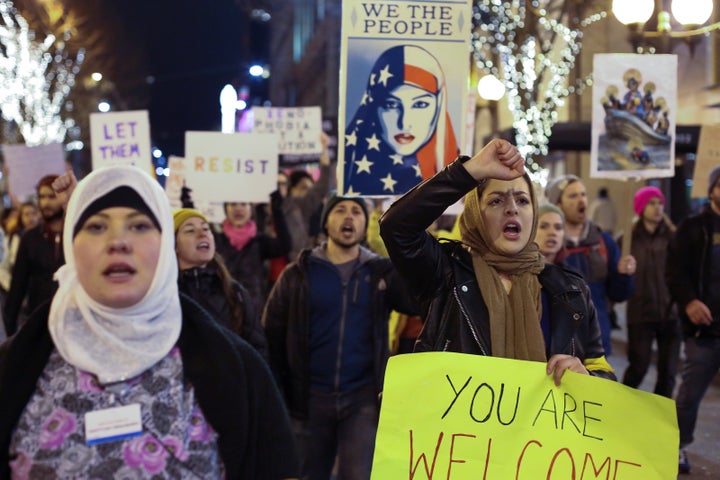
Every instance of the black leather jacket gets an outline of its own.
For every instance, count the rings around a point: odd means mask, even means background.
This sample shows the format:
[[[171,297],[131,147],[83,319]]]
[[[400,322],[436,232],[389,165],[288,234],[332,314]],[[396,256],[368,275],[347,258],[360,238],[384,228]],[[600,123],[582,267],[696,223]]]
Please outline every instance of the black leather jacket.
[[[447,208],[478,185],[461,164],[468,158],[461,157],[434,176],[416,187],[395,202],[381,219],[381,234],[395,266],[409,284],[412,292],[418,297],[425,324],[416,345],[416,351],[451,351],[492,356],[489,327],[489,314],[478,285],[469,252],[458,242],[441,243],[426,232],[426,228]],[[581,277],[572,271],[556,265],[547,265],[538,278],[547,301],[551,332],[547,355],[566,354],[580,358],[593,375],[614,379],[613,370],[604,358],[600,329],[587,285]]]

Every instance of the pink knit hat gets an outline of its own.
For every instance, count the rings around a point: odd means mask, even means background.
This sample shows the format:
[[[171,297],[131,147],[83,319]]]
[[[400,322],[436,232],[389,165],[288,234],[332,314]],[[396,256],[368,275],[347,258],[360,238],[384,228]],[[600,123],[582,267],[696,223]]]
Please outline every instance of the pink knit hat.
[[[663,204],[665,204],[665,197],[661,190],[655,187],[647,186],[639,189],[636,193],[634,197],[634,211],[640,218],[647,204],[652,198],[656,197],[660,199]]]

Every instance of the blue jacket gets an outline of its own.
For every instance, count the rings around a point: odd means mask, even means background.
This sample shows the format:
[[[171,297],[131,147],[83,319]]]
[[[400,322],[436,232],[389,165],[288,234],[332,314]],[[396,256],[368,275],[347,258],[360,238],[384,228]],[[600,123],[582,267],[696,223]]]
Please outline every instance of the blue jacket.
[[[283,392],[291,416],[306,419],[311,381],[311,368],[312,356],[319,353],[312,348],[311,339],[313,326],[310,321],[317,312],[311,312],[310,301],[312,290],[320,291],[321,285],[311,285],[311,266],[316,260],[311,258],[312,250],[306,249],[283,272],[273,287],[265,307],[263,320],[269,347],[271,367]],[[354,298],[355,288],[344,288],[341,299],[330,299],[328,306],[339,300],[341,305],[351,302],[367,302],[369,317],[364,319],[371,335],[371,343],[367,345],[372,364],[373,384],[379,394],[382,388],[386,364],[389,357],[388,318],[392,309],[405,313],[415,314],[415,310],[398,275],[389,259],[377,255],[361,247],[358,266],[354,269],[349,285],[356,285],[360,282],[366,285],[368,297],[363,299]],[[331,358],[324,359],[325,363],[338,370],[333,373],[342,377],[342,349],[338,348]],[[350,320],[344,312],[334,308],[328,315],[334,315],[338,326],[347,325]],[[325,349],[323,355],[328,355],[329,350]],[[338,376],[338,392],[341,387]],[[355,318],[356,323],[364,320]],[[316,249],[324,249],[322,245]]]
[[[607,299],[616,302],[626,301],[632,293],[634,285],[634,277],[630,275],[625,275],[618,272],[617,265],[621,256],[620,248],[610,234],[601,231],[599,227],[591,222],[587,222],[582,237],[577,245],[571,242],[566,242],[567,255],[563,259],[566,265],[581,273],[589,287],[603,336],[603,345],[607,354],[611,354],[611,341],[610,337],[611,327]]]

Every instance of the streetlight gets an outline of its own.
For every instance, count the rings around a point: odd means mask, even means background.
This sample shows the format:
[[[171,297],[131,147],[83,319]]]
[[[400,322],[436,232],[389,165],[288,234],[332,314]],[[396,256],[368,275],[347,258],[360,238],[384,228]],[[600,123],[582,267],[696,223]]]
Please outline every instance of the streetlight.
[[[479,81],[477,89],[479,96],[483,99],[490,101],[498,101],[505,95],[505,86],[493,74],[483,76]]]
[[[224,133],[234,133],[236,129],[235,120],[236,122],[236,113],[238,102],[238,96],[237,92],[233,86],[228,84],[223,87],[220,94],[221,116],[221,131]]]
[[[489,116],[490,133],[493,135],[499,131],[498,102],[505,94],[506,90],[502,82],[494,74],[487,74],[480,78],[477,85],[477,92],[478,94],[476,106],[476,124],[480,124],[480,115],[482,110],[486,109]]]
[[[688,44],[692,53],[697,42],[697,36],[707,34],[712,31],[720,28],[720,22],[704,26],[711,16],[713,9],[713,0],[672,0],[671,5],[672,17],[683,26],[683,31],[672,31],[671,20],[671,14],[666,9],[667,0],[613,0],[612,7],[613,13],[618,20],[629,27],[629,40],[634,50],[640,53],[647,51],[651,53],[668,53],[672,51],[673,45],[673,40],[680,39]],[[657,30],[650,30],[646,24],[651,18],[656,11],[657,26],[649,26]]]

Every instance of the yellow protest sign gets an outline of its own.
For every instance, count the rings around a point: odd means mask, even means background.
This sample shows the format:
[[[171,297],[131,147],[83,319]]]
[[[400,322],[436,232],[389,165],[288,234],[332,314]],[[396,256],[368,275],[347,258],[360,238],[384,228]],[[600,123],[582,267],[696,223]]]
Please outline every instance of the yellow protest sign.
[[[402,479],[417,480],[512,480],[561,479],[648,480],[677,478],[678,432],[674,402],[667,398],[630,388],[612,381],[566,371],[561,387],[555,386],[543,363],[452,353],[435,352],[392,356],[387,368],[372,473],[372,480]]]

